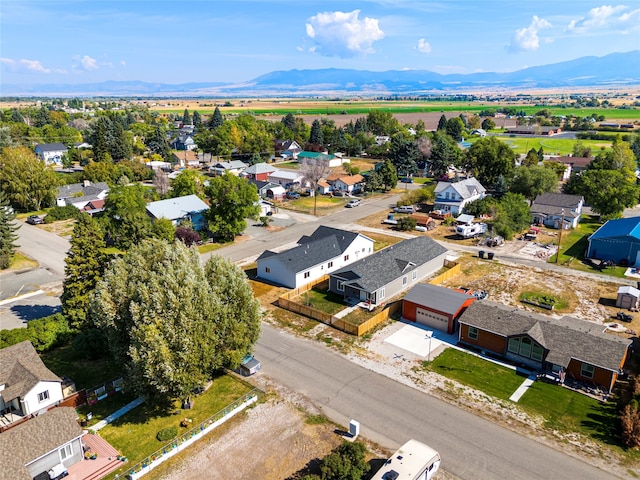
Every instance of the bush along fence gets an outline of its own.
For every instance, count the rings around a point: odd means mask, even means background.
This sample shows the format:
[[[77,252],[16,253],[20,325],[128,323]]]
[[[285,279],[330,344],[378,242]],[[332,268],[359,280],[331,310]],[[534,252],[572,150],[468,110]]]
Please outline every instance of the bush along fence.
[[[126,476],[130,480],[137,480],[150,471],[179,452],[183,450],[218,426],[257,401],[259,397],[263,392],[258,389],[254,389],[190,430],[176,438],[131,468]]]
[[[291,299],[298,298],[307,291],[317,286],[320,288],[328,288],[328,282],[329,276],[325,276],[315,281],[284,293],[278,299],[278,306],[293,312],[324,323],[344,332],[353,335],[359,336],[363,335],[381,323],[385,321],[392,315],[401,309],[402,301],[400,300],[389,303],[378,313],[366,321],[359,324],[355,324],[343,318],[338,317],[298,302]],[[429,281],[429,283],[436,285],[440,284],[458,274],[461,268],[460,264],[452,261],[445,265],[449,268],[439,275]]]

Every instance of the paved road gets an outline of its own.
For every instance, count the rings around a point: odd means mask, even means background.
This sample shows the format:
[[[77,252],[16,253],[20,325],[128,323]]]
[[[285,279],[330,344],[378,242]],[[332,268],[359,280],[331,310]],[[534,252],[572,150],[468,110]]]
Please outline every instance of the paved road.
[[[18,231],[19,236],[18,245],[19,250],[39,262],[41,268],[48,270],[60,280],[64,278],[65,259],[66,254],[70,247],[69,241],[57,235],[35,226],[24,223]]]
[[[490,422],[386,377],[358,366],[320,344],[286,334],[264,323],[261,336],[256,348],[256,356],[261,360],[263,367],[260,374],[269,376],[277,382],[315,401],[329,418],[346,428],[351,418],[360,421],[362,435],[390,449],[397,448],[410,438],[415,438],[437,449],[443,457],[443,468],[462,479],[565,479],[597,480],[617,478],[588,464]]]

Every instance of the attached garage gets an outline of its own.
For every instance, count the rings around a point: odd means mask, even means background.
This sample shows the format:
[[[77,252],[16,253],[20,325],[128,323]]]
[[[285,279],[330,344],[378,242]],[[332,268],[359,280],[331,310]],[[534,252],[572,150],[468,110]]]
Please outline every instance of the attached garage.
[[[418,284],[409,291],[403,300],[403,311],[402,315],[405,320],[418,323],[434,329],[448,333],[454,333],[457,329],[457,319],[468,306],[476,299],[464,293],[451,289],[429,284]]]

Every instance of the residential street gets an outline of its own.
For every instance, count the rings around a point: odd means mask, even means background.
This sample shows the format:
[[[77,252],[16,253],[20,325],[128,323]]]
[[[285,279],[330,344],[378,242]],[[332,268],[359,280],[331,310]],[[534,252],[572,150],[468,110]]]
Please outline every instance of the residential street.
[[[390,449],[396,448],[412,437],[438,449],[443,459],[443,468],[460,478],[489,480],[551,478],[564,479],[574,478],[583,480],[618,478],[534,440],[513,432],[386,377],[356,365],[328,348],[324,344],[288,335],[264,323],[262,333],[256,348],[256,355],[263,364],[261,375],[267,375],[287,387],[315,401],[329,418],[346,428],[351,418],[360,421],[362,435]]]

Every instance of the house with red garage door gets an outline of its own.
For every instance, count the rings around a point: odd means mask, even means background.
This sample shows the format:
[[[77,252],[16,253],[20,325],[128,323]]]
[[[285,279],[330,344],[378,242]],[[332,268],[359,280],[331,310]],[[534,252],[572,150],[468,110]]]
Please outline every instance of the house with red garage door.
[[[457,320],[467,307],[477,299],[473,296],[456,290],[429,284],[418,284],[411,289],[403,299],[402,312],[403,319],[451,334],[457,330]]]

